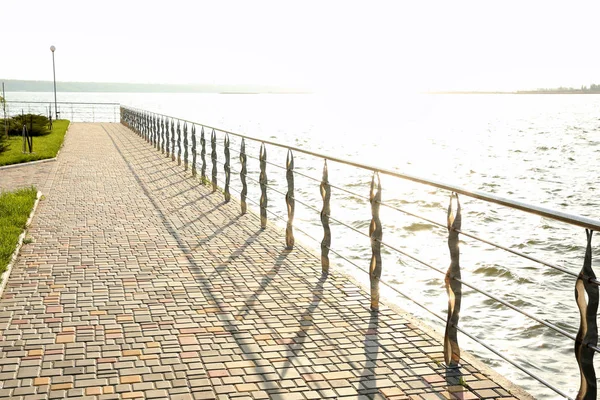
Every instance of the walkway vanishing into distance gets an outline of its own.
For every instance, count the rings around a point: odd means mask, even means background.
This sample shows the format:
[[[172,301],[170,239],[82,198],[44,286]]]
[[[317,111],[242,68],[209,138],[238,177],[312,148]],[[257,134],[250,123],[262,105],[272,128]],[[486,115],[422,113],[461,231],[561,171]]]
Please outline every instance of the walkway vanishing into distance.
[[[284,232],[273,225],[261,231],[259,219],[253,212],[240,216],[238,202],[224,203],[222,193],[212,191],[129,130],[118,124],[72,124],[57,162],[0,170],[0,189],[26,185],[22,172],[25,168],[43,168],[43,172],[30,174],[44,194],[28,234],[34,241],[24,246],[0,303],[0,399],[84,398],[111,399],[149,398],[198,399],[230,398],[247,399],[389,398],[394,399],[508,399],[525,395],[465,362],[460,370],[444,369],[441,343],[390,308],[382,307],[379,314],[369,312],[369,295],[341,275],[321,276],[320,259],[297,243],[293,251],[284,250]]]

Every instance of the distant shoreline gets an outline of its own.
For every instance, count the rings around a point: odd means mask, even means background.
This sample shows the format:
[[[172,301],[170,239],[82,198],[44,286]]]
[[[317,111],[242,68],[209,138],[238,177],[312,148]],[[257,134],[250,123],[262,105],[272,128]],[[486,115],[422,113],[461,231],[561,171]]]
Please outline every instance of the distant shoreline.
[[[56,82],[56,88],[58,92],[115,93],[212,93],[235,94],[267,94],[271,93],[280,94],[302,94],[311,92],[298,87],[284,87],[271,85],[249,84],[150,84],[124,83],[80,82]],[[54,85],[52,81],[5,80],[0,79],[0,82],[4,82],[6,92],[54,92]]]
[[[156,84],[85,82],[56,82],[56,88],[58,92],[81,93],[200,93],[223,94],[310,94],[314,92],[300,87],[286,87],[270,85],[249,84]],[[599,85],[593,85],[589,88],[576,89],[566,88],[509,91],[428,91],[420,94],[453,94],[488,95],[493,94],[497,95],[532,94],[600,94]],[[4,80],[0,79],[5,85],[6,92],[54,92],[54,86],[53,81]]]
[[[425,92],[425,94],[484,94],[488,95],[490,94],[509,95],[544,94],[600,94],[600,91],[588,91],[574,90],[570,91],[566,90],[565,91],[557,90],[534,90],[530,91],[515,91],[511,92],[489,91],[453,91]]]

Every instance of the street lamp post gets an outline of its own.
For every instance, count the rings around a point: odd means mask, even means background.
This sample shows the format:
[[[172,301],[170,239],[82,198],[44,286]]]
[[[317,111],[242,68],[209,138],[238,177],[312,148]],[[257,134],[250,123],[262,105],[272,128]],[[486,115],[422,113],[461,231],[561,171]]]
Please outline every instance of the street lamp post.
[[[50,49],[52,53],[53,67],[54,88],[55,108],[55,118],[57,121],[58,117],[57,104],[56,89],[56,85],[55,68],[54,53],[56,49],[54,45],[53,44],[50,48]]]

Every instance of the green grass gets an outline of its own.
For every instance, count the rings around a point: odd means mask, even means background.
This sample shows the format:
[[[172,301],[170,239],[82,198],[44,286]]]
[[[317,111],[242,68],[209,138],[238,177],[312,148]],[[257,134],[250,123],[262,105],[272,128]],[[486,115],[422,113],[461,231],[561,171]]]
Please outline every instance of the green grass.
[[[29,215],[34,205],[37,194],[37,190],[31,186],[31,188],[18,190],[13,192],[4,192],[0,193],[0,275],[4,272],[8,264],[17,244],[19,236],[24,229]]]
[[[10,136],[8,142],[8,149],[0,154],[0,166],[22,163],[32,161],[51,158],[55,157],[63,142],[64,136],[69,125],[69,120],[58,120],[53,122],[53,130],[47,135],[33,137],[33,154],[26,154],[22,153],[22,139],[19,135],[18,137]]]

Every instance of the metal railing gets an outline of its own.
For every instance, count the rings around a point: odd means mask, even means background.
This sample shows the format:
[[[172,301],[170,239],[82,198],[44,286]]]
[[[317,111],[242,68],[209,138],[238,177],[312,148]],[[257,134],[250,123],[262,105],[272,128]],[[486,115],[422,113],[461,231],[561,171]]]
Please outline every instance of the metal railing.
[[[322,274],[328,274],[330,266],[330,252],[368,274],[370,282],[370,307],[374,313],[379,309],[379,284],[384,284],[445,323],[444,346],[444,360],[447,367],[456,367],[461,361],[458,332],[481,345],[500,358],[565,398],[571,398],[567,393],[534,372],[516,363],[501,352],[459,326],[463,285],[496,303],[508,308],[574,342],[576,360],[579,366],[581,382],[576,399],[595,399],[597,390],[593,359],[595,353],[599,351],[597,329],[598,287],[600,283],[594,274],[591,261],[592,232],[600,229],[600,221],[525,203],[478,191],[468,190],[462,187],[333,157],[300,148],[235,133],[186,120],[128,107],[120,107],[121,123],[130,128],[157,149],[187,170],[191,164],[191,175],[197,175],[197,165],[200,164],[200,177],[204,183],[210,182],[214,192],[218,187],[217,170],[219,166],[218,146],[222,147],[224,179],[221,181],[225,202],[231,199],[230,189],[239,192],[241,213],[246,213],[248,200],[259,207],[261,228],[266,229],[268,214],[285,222],[285,242],[288,250],[294,247],[294,229],[320,243]],[[577,334],[570,333],[563,323],[553,323],[462,278],[461,273],[459,242],[461,235],[574,278],[576,303],[581,318]],[[579,273],[575,273],[560,265],[546,261],[467,231],[462,226],[462,211],[459,195],[550,219],[585,229],[587,239],[583,259],[583,267]],[[445,271],[436,267],[418,255],[382,240],[381,206],[446,230],[450,257],[450,267]],[[443,276],[448,297],[447,316],[442,316],[413,297],[381,280],[382,270],[382,248],[400,254]],[[382,200],[381,175],[447,191],[450,199],[445,224]],[[352,225],[333,217],[331,213],[331,196],[332,188],[369,204],[371,216],[367,233]],[[371,256],[367,269],[331,246],[331,221],[370,240]],[[369,196],[329,183],[329,164],[333,162],[371,174]],[[297,203],[319,215],[324,235],[319,239],[293,225]],[[322,202],[320,209],[297,198],[295,194],[295,176],[318,183]],[[321,179],[295,169],[294,154],[321,159],[323,164]],[[268,207],[269,191],[284,196],[287,217],[273,212]],[[286,185],[267,179],[267,165],[284,170]],[[267,146],[282,149],[285,154],[283,165],[267,160]],[[255,181],[260,189],[260,200],[249,199],[247,180]],[[239,171],[232,171],[230,155],[231,151],[238,153]],[[239,175],[240,189],[231,189],[230,182],[232,172]],[[258,157],[251,156],[247,151],[247,143],[255,143]],[[249,174],[248,157],[258,162],[258,169]],[[238,138],[239,151],[231,147],[230,137]],[[210,176],[206,157],[208,152],[211,165]],[[200,149],[196,148],[198,133],[200,137]],[[218,143],[217,136],[223,139]]]
[[[58,115],[60,119],[67,119],[73,122],[119,122],[119,103],[72,102],[57,102]],[[54,102],[22,101],[6,101],[6,113],[8,117],[21,114],[35,114],[44,115],[49,117],[54,114]]]

